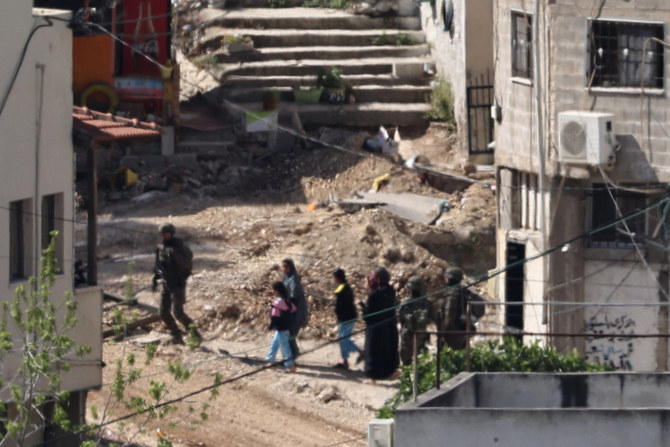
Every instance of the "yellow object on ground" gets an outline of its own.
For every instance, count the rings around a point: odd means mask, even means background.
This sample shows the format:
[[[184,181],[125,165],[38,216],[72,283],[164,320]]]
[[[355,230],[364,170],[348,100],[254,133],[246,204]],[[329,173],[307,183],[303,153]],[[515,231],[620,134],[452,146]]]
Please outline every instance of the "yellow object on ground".
[[[374,179],[372,187],[375,191],[378,191],[381,187],[389,182],[391,178],[390,173],[387,173],[383,175]]]

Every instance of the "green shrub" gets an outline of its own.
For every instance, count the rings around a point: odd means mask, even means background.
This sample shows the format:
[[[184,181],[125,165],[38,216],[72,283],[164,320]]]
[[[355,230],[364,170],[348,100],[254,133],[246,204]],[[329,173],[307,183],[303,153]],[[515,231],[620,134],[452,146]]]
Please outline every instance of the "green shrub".
[[[411,36],[405,33],[399,33],[396,37],[395,45],[401,46],[405,46],[414,45],[417,43],[415,39]]]
[[[388,35],[384,29],[380,36],[376,36],[371,39],[371,44],[375,46],[391,46],[389,45],[402,46],[414,45],[418,42],[411,36],[405,33],[399,33],[395,35]]]
[[[492,341],[473,346],[471,350],[471,372],[587,372],[610,371],[610,367],[589,362],[574,350],[566,355],[560,354],[554,347],[542,347],[537,342],[529,345],[524,345],[509,337],[502,342]],[[412,375],[412,366],[403,366],[398,392],[377,411],[377,418],[389,418],[393,417],[398,406],[412,399],[413,394]],[[441,382],[445,382],[460,372],[466,371],[467,367],[466,350],[455,350],[446,345],[442,351],[440,372]],[[417,364],[419,381],[418,386],[419,393],[425,392],[435,387],[436,375],[436,361],[434,356],[427,352],[419,356]]]
[[[433,121],[443,121],[455,126],[454,103],[454,98],[451,83],[447,80],[443,78],[439,78],[435,84],[433,85],[430,97],[431,109],[426,115],[426,118]]]
[[[312,8],[319,8],[344,9],[348,9],[351,5],[351,0],[305,0],[301,3],[303,7]]]
[[[338,67],[332,66],[323,66],[319,68],[317,74],[317,82],[316,80],[317,87],[322,87],[328,89],[335,89],[344,88],[345,86],[342,80],[342,76],[341,71]]]

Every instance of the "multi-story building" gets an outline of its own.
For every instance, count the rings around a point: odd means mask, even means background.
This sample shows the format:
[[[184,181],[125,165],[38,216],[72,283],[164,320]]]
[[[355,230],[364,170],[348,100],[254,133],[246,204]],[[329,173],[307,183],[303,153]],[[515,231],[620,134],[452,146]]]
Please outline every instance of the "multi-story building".
[[[589,332],[625,334],[666,334],[670,332],[668,310],[667,206],[656,206],[664,199],[670,176],[670,128],[667,43],[670,3],[664,0],[540,0],[537,12],[532,1],[497,0],[494,7],[496,71],[495,76],[495,104],[491,112],[496,119],[495,142],[498,194],[497,265],[508,268],[497,282],[498,299],[509,302],[523,302],[524,306],[508,306],[499,319],[510,329],[567,334]],[[544,339],[562,349],[576,347],[593,360],[608,363],[619,368],[651,371],[668,369],[668,338],[586,338],[557,336]],[[617,218],[652,208],[617,223]],[[537,58],[532,40],[537,42]]]
[[[33,9],[30,2],[23,0],[3,1],[0,17],[0,87],[0,175],[4,181],[0,196],[0,286],[3,302],[10,302],[18,285],[29,285],[29,278],[39,273],[41,252],[48,245],[51,231],[59,230],[56,250],[57,272],[50,299],[57,305],[63,302],[66,293],[73,290],[74,224],[72,118],[72,30],[67,27],[71,12]],[[101,320],[102,294],[98,288],[74,289],[73,298],[78,304],[77,316],[79,323],[69,335],[77,344],[91,347],[91,352],[83,358],[73,357],[69,371],[62,371],[62,389],[72,392],[67,410],[73,423],[82,423],[84,414],[86,391],[102,384],[102,341]],[[5,385],[0,391],[0,398],[9,405],[6,415],[12,416],[12,404],[8,386],[17,382],[16,370],[21,360],[21,349],[16,349],[3,356],[0,370]],[[45,423],[41,416],[48,416],[48,408],[41,415],[35,414],[27,444],[33,445],[43,440]]]

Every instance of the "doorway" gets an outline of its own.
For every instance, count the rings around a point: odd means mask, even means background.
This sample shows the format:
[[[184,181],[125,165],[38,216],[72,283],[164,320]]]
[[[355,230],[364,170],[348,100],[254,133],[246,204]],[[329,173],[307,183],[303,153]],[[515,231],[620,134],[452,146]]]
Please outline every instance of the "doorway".
[[[525,278],[524,269],[525,263],[519,262],[525,258],[525,245],[517,242],[507,242],[506,251],[506,266],[508,267],[506,271],[505,290],[505,301],[508,303],[523,303],[524,299],[524,288]],[[523,305],[505,306],[505,321],[506,331],[512,330],[513,331],[517,330],[522,331],[524,328],[524,321],[523,316],[524,312]],[[512,335],[520,342],[522,342],[522,334]]]

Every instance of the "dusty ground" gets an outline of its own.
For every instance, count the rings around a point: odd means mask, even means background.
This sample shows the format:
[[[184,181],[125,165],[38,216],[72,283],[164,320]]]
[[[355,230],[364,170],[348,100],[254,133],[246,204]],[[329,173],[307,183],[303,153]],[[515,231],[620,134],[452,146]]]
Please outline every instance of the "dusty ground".
[[[228,168],[234,165],[245,181],[223,186],[216,195],[188,189],[179,194],[162,193],[143,203],[126,200],[101,204],[99,220],[99,282],[106,290],[122,294],[129,281],[141,302],[158,305],[158,296],[149,290],[157,225],[168,220],[177,226],[177,235],[186,238],[195,253],[194,273],[189,281],[186,311],[194,319],[204,336],[202,348],[195,351],[170,343],[162,323],[151,324],[132,334],[140,339],[104,343],[104,388],[89,395],[89,408],[104,409],[118,361],[132,352],[142,359],[142,341],[152,337],[162,339],[154,362],[147,366],[139,361],[143,379],[125,389],[127,393],[149,388],[149,381],[167,382],[169,392],[163,399],[174,399],[211,386],[216,372],[231,382],[220,387],[218,396],[209,401],[210,391],[194,394],[176,404],[177,410],[161,421],[139,417],[104,427],[106,437],[148,445],[157,445],[157,428],[176,446],[325,446],[347,441],[350,446],[366,446],[367,423],[374,417],[374,410],[394,393],[396,384],[390,380],[371,385],[362,383],[361,364],[345,372],[331,368],[339,359],[337,344],[326,344],[336,333],[330,272],[339,266],[346,270],[357,297],[366,297],[364,277],[378,265],[387,266],[399,291],[410,274],[419,273],[429,279],[433,288],[443,286],[442,270],[458,261],[468,273],[481,272],[493,263],[491,238],[494,224],[494,193],[479,183],[461,191],[440,191],[420,182],[416,174],[384,161],[323,148],[297,150],[289,154],[273,154],[255,146],[251,156],[227,159]],[[270,282],[281,278],[279,264],[286,257],[294,258],[306,289],[311,313],[310,323],[299,343],[303,351],[314,350],[300,358],[297,374],[287,374],[279,367],[235,379],[260,367],[272,335],[267,330],[270,298],[266,295]],[[330,194],[348,198],[353,190],[370,190],[373,179],[387,172],[392,178],[382,191],[406,191],[448,199],[455,207],[430,227],[406,221],[378,209],[361,209],[350,214],[331,204],[308,211],[310,202],[327,200]],[[404,131],[403,157],[418,153],[459,166],[459,158],[448,151],[446,128],[436,125],[426,131]],[[192,378],[184,383],[173,383],[167,371],[168,362],[180,361],[192,370]],[[425,243],[432,251],[416,243],[432,234],[451,243],[451,250]],[[106,420],[129,413],[127,409],[109,406]],[[207,420],[196,423],[202,403],[208,403]],[[105,312],[105,322],[111,322],[111,312]],[[362,346],[362,333],[354,338]]]

